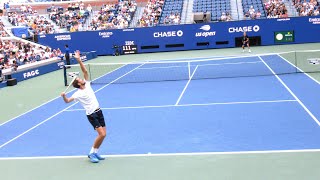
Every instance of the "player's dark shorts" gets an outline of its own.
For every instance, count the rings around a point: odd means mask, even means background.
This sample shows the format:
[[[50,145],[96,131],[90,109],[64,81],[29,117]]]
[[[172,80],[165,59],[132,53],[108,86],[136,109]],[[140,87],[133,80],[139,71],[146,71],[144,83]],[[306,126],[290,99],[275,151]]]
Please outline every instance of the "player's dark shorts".
[[[93,127],[95,129],[101,127],[105,127],[105,122],[103,114],[101,109],[99,108],[92,113],[93,114],[87,115],[87,117],[90,123]]]
[[[243,46],[248,46],[249,45],[249,41],[247,42],[243,42]]]

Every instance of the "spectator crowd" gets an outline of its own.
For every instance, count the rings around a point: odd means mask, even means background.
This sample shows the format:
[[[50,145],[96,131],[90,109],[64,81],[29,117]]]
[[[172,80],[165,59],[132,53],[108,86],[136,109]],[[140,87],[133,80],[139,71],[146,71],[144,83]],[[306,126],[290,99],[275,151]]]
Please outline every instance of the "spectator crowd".
[[[171,14],[166,16],[164,19],[164,20],[163,24],[166,25],[177,25],[181,23],[181,18],[180,13],[176,12],[177,13],[171,12]]]
[[[61,7],[57,7],[53,5],[47,9],[47,10],[49,14],[49,18],[60,28],[65,28],[69,31],[71,32],[82,31],[86,30],[85,28],[85,24],[88,18],[92,12],[92,8],[90,4],[88,4],[86,8],[85,5],[81,0],[80,2],[76,2],[68,3],[68,8],[64,9]]]
[[[4,40],[0,41],[0,69],[8,69],[13,68],[11,69],[16,70],[18,66],[35,62],[52,58],[57,57],[62,58],[64,55],[59,48],[57,49],[53,49],[53,50],[48,47],[37,46],[30,43],[26,43],[21,41],[7,40]]]
[[[220,18],[220,21],[231,21],[232,19],[232,17],[230,13],[228,12],[223,12]]]
[[[116,4],[110,4],[102,5],[102,6],[97,14],[93,17],[89,27],[89,30],[95,30],[114,29],[121,29],[128,28],[131,21],[136,11],[137,7],[137,3],[134,1],[121,1]]]
[[[0,19],[0,37],[9,37],[9,34],[5,31],[4,27],[5,29],[5,27],[2,21]]]
[[[159,24],[160,17],[163,9],[164,4],[164,0],[149,0],[146,6],[145,7],[141,18],[139,19],[138,24],[141,27],[150,27],[155,26]],[[175,19],[177,19],[175,15],[171,13],[170,17],[169,17],[164,20],[164,24],[168,24]],[[181,16],[177,14],[175,14],[178,16]]]
[[[245,19],[249,19],[253,20],[256,19],[260,19],[261,17],[261,11],[259,9],[257,10],[251,5],[248,11],[246,13],[245,11],[244,17],[245,15]]]
[[[267,17],[268,18],[284,18],[288,17],[288,11],[283,1],[281,0],[269,0],[264,3],[266,11]]]
[[[297,11],[298,15],[301,16],[315,16],[319,15],[320,7],[319,1],[318,3],[317,0],[312,0],[308,1],[304,0],[292,0],[292,2]]]

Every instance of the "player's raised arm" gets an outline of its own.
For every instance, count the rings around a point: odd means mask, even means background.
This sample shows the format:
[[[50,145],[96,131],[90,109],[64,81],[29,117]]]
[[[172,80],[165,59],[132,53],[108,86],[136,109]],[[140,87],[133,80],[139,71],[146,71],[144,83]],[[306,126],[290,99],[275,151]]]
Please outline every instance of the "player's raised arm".
[[[68,98],[65,93],[66,92],[62,92],[61,95],[62,96],[65,103],[69,103],[75,100],[73,99],[75,98],[70,97],[72,98]]]
[[[87,81],[89,79],[88,74],[88,72],[83,62],[81,61],[80,56],[80,51],[78,50],[76,51],[75,52],[75,56],[74,56],[77,61],[79,64],[84,76],[84,79]]]

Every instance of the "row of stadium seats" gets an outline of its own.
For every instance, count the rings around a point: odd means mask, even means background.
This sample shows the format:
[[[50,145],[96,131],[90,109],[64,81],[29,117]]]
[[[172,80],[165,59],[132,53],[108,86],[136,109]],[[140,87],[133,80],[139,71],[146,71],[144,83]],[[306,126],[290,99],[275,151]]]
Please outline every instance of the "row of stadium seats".
[[[209,0],[194,0],[193,8],[193,12],[210,12],[211,14],[211,21],[219,21],[221,17],[222,14],[228,12],[230,13],[231,11],[231,5],[230,0],[219,0],[215,1]]]
[[[256,14],[259,10],[261,14],[260,18],[261,17],[262,18],[266,18],[266,14],[264,6],[262,1],[260,0],[242,0],[243,13],[245,14],[249,11],[251,7],[254,9],[254,10]]]
[[[183,0],[178,0],[174,1],[172,0],[169,0],[165,1],[162,13],[160,17],[160,24],[166,24],[165,22],[166,17],[168,17],[173,14],[175,15],[179,15],[175,18],[179,18],[179,22],[180,24],[181,15],[183,7]],[[176,24],[178,23],[171,22],[168,24]],[[172,21],[171,19],[170,21]]]

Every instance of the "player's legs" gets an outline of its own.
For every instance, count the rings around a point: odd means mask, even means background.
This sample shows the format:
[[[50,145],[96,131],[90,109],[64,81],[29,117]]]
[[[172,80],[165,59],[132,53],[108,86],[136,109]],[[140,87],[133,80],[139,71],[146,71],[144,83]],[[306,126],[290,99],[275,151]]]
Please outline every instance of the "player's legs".
[[[92,150],[94,151],[89,154],[93,153],[98,160],[104,160],[105,158],[99,155],[98,152],[98,151],[100,147],[103,142],[103,141],[106,136],[106,127],[98,127],[100,128],[96,128],[97,133],[98,131],[98,136],[96,138],[94,142],[93,147],[91,150],[92,152]]]
[[[248,52],[251,52],[249,42],[247,42]]]
[[[103,141],[106,136],[106,130],[105,123],[102,111],[100,110],[97,111],[90,115],[87,115],[89,121],[95,130],[97,131],[98,135],[95,140],[92,147],[90,152],[88,156],[90,158],[91,162],[95,162],[100,160],[104,160],[106,158],[104,158],[99,155],[98,154],[99,147],[100,147]]]
[[[96,130],[98,134],[98,135],[95,140],[93,146],[95,149],[99,149],[99,148],[101,145],[103,141],[106,136],[106,127],[100,127],[96,128]]]
[[[100,147],[103,141],[106,136],[106,131],[105,122],[103,114],[101,110],[100,110],[96,112],[96,122],[97,120],[96,124],[98,125],[94,126],[96,131],[97,131],[98,135],[94,143],[94,146],[93,147],[97,149]]]

